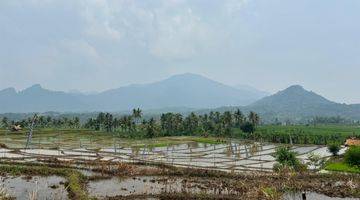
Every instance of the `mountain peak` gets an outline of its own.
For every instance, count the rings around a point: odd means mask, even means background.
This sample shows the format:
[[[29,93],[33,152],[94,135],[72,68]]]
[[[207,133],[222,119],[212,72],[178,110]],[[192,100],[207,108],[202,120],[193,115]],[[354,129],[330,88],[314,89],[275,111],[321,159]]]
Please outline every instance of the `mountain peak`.
[[[304,86],[298,85],[293,85],[291,86],[284,90],[306,90],[302,87]]]
[[[35,84],[21,91],[21,93],[29,93],[40,92],[46,90],[39,84]]]
[[[182,74],[177,74],[172,76],[168,78],[168,80],[171,79],[209,79],[201,75],[192,73],[184,73]]]
[[[27,89],[42,89],[42,86],[39,84],[35,84],[30,87]]]
[[[311,91],[306,90],[302,86],[298,85],[293,85],[275,94],[268,97],[266,97],[254,103],[253,105],[258,105],[256,106],[262,105],[262,106],[266,105],[270,107],[278,107],[299,108],[303,108],[306,106],[312,106],[329,104],[333,104],[335,102],[332,102],[325,98]]]
[[[298,85],[293,85],[277,93],[280,94],[298,94],[296,95],[307,93],[311,93],[302,87],[304,86]]]

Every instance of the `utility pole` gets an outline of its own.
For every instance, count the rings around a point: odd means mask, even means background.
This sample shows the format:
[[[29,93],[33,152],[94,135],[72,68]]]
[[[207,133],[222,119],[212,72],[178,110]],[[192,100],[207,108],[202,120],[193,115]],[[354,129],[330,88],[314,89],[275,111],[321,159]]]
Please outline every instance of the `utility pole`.
[[[29,132],[28,131],[27,138],[26,149],[28,149],[32,139],[33,130],[34,128],[35,122],[37,118],[37,114],[36,113],[33,117]]]

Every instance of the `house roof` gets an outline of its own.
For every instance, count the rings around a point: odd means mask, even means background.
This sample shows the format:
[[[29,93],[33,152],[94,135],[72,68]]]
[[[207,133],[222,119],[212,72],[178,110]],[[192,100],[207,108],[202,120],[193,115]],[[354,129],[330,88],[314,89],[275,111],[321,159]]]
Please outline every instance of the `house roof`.
[[[360,146],[360,139],[356,139],[352,138],[351,139],[347,139],[345,143],[345,145],[350,146]]]

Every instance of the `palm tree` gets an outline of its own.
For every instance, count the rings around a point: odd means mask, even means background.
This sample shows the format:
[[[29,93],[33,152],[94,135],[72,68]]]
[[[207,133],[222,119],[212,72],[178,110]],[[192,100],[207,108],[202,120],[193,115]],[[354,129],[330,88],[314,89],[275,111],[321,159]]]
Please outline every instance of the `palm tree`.
[[[156,126],[155,128],[155,122],[154,118],[152,118],[147,122],[146,131],[146,136],[149,138],[153,138],[155,135]]]
[[[242,112],[241,113],[240,109],[238,109],[234,112],[235,124],[236,122],[236,127],[240,127],[241,125],[242,123],[243,125],[244,120],[244,116]]]
[[[132,115],[136,121],[136,125],[137,124],[139,123],[139,119],[141,119],[142,115],[142,110],[139,108],[135,109],[133,109],[133,114]]]
[[[4,128],[8,127],[8,118],[7,117],[3,117],[2,120],[2,125]]]
[[[106,112],[105,117],[104,125],[107,132],[112,132],[113,126],[113,115],[109,113],[107,113]]]
[[[257,113],[256,113],[252,111],[250,112],[248,117],[251,123],[256,126],[257,125],[259,124],[260,120],[260,119]]]

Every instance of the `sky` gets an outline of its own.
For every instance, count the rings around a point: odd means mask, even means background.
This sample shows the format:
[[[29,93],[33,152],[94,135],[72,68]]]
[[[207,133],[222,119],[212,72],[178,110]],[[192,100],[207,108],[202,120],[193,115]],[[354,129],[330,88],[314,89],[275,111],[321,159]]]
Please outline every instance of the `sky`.
[[[101,91],[135,83],[146,83],[161,80],[175,74],[186,73],[196,73],[229,85],[245,84],[273,93],[294,84],[299,84],[332,100],[343,103],[360,103],[360,0],[354,0],[189,0],[25,0],[0,0],[0,89],[11,87],[21,90],[34,84],[40,84],[46,88],[57,90]]]

